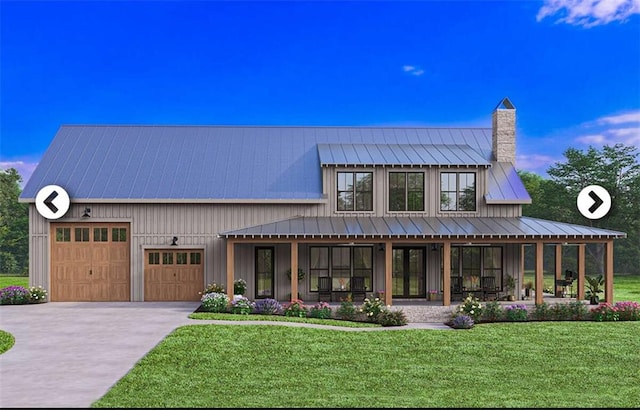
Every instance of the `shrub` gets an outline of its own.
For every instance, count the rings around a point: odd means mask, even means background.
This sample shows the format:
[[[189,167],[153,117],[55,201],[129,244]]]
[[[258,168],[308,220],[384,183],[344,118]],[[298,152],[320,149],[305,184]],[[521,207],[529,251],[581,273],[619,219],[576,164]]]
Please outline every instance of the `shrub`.
[[[268,298],[266,299],[262,299],[255,302],[255,307],[254,311],[258,314],[269,315],[278,315],[282,313],[283,309],[282,305],[275,299]]]
[[[200,295],[204,295],[210,293],[225,293],[225,290],[223,286],[215,283],[211,283],[213,284],[208,284],[202,292],[199,292]]]
[[[201,299],[201,303],[203,310],[208,312],[223,313],[227,311],[229,303],[229,298],[225,293],[211,292],[203,295]]]
[[[632,301],[621,301],[614,304],[619,316],[619,320],[624,321],[636,321],[640,320],[640,304],[636,302]]]
[[[525,305],[521,304],[508,305],[504,310],[505,318],[509,321],[526,321],[528,316],[528,312]]]
[[[387,327],[388,326],[403,326],[409,323],[405,314],[402,310],[389,310],[385,309],[378,314],[377,321],[380,325]]]
[[[246,291],[247,286],[247,282],[243,279],[241,278],[234,281],[234,294],[237,295],[243,295]]]
[[[24,304],[29,303],[30,299],[30,294],[29,290],[21,286],[11,286],[0,289],[0,304]]]
[[[575,320],[583,320],[589,316],[589,308],[581,301],[577,300],[573,300],[566,304],[568,319]]]
[[[383,301],[379,298],[371,299],[365,298],[363,304],[359,310],[360,312],[364,313],[369,321],[376,322],[379,314],[387,309]]]
[[[483,309],[481,302],[470,293],[464,300],[463,302],[454,313],[454,316],[465,315],[470,316],[475,323],[481,317]]]
[[[29,299],[29,303],[45,303],[46,301],[47,296],[47,292],[42,286],[38,286],[36,287],[30,287],[29,290],[30,295]]]
[[[616,307],[607,302],[601,304],[597,307],[591,309],[591,316],[593,320],[602,322],[603,321],[616,321],[620,318]]]
[[[298,299],[295,299],[289,303],[284,306],[284,312],[285,316],[292,317],[306,317],[308,309],[304,304],[302,300]]]
[[[481,317],[483,321],[492,322],[498,321],[502,319],[504,314],[503,308],[499,302],[495,301],[491,301],[486,303],[482,313]]]
[[[310,308],[309,317],[315,318],[326,319],[331,318],[332,311],[330,306],[325,302],[319,302]]]
[[[465,314],[460,314],[453,318],[453,319],[450,326],[456,329],[470,329],[474,326],[474,322],[473,318],[469,315]]]
[[[253,312],[255,307],[255,303],[251,301],[247,298],[243,296],[234,299],[231,303],[231,312],[234,314],[239,314],[248,315]]]
[[[531,314],[534,319],[542,321],[551,320],[554,315],[551,306],[546,302],[541,303],[543,304],[535,305],[533,310]]]
[[[556,303],[552,306],[551,311],[552,315],[551,319],[554,320],[569,320],[571,316],[571,313],[569,308],[567,304],[563,303]]]
[[[348,320],[353,320],[356,318],[357,310],[350,298],[348,298],[341,301],[341,303],[336,312],[336,316],[341,319]]]

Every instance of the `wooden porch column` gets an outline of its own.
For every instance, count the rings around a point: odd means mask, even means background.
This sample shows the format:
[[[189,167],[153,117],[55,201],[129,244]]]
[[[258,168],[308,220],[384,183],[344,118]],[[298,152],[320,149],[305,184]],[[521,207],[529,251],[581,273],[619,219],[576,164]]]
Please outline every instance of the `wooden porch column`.
[[[392,305],[393,282],[392,281],[392,242],[388,240],[385,243],[385,276],[384,299],[384,303],[388,306]]]
[[[535,242],[536,250],[535,275],[535,304],[539,305],[543,303],[543,290],[544,286],[543,277],[543,256],[544,242]]]
[[[607,303],[613,304],[613,253],[613,240],[610,240],[605,243],[605,284],[605,299]]]
[[[443,243],[442,263],[443,265],[443,306],[449,306],[451,303],[451,244],[448,240]]]
[[[521,244],[520,247],[520,267],[519,278],[519,282],[521,286],[525,284],[524,271],[525,273],[525,244]]]
[[[298,298],[298,241],[294,240],[291,243],[291,301]]]
[[[227,239],[226,244],[226,269],[227,267],[226,275],[227,289],[227,293],[229,300],[233,300],[234,292],[234,251],[235,243],[232,239]]]
[[[585,297],[584,282],[585,284],[585,252],[586,244],[578,244],[577,255],[577,289],[576,300],[583,300]]]
[[[562,244],[555,244],[555,280],[561,280],[565,277],[562,271]],[[554,292],[556,297],[558,296],[558,292],[563,292],[563,288],[559,286],[555,286],[556,281],[554,283]]]

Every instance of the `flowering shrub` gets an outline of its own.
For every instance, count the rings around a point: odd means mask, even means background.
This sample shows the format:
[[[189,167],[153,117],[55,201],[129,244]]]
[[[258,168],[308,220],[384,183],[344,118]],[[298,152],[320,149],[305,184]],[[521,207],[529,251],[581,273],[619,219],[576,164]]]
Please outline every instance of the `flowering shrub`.
[[[359,310],[361,312],[366,314],[367,320],[371,321],[376,322],[379,314],[387,309],[383,301],[379,298],[371,299],[365,298],[363,304]]]
[[[569,302],[566,306],[567,312],[568,317],[565,319],[576,320],[583,320],[588,317],[589,309],[582,301],[578,300],[574,300]]]
[[[255,302],[255,307],[254,311],[258,314],[271,315],[278,315],[282,313],[283,308],[281,304],[275,299],[268,298],[266,299],[262,299]]]
[[[302,300],[298,299],[295,299],[289,303],[284,306],[284,312],[285,316],[294,317],[306,317],[308,308],[304,304]]]
[[[475,323],[481,317],[483,309],[481,302],[470,293],[459,306],[454,315],[456,316],[461,315],[466,315],[470,316]]]
[[[0,304],[24,304],[29,303],[30,299],[30,294],[29,290],[21,286],[11,286],[0,289]]]
[[[591,316],[593,320],[598,321],[617,321],[619,318],[619,314],[616,307],[607,302],[605,303],[601,303],[598,307],[591,309]]]
[[[505,317],[508,321],[526,321],[527,319],[528,313],[525,305],[521,304],[510,305],[505,307],[504,311]]]
[[[493,322],[498,321],[502,319],[504,314],[503,309],[501,305],[498,301],[491,301],[486,303],[481,316],[483,321]]]
[[[341,303],[336,312],[336,316],[341,319],[348,320],[354,320],[357,314],[357,310],[353,303],[351,298],[347,297],[346,299],[341,300]]]
[[[42,303],[46,302],[47,295],[47,291],[41,286],[36,286],[38,287],[30,287],[29,290],[30,295],[29,299],[29,303]]]
[[[225,290],[223,286],[215,283],[211,283],[213,284],[208,284],[202,292],[199,292],[200,295],[204,295],[210,293],[225,293]]]
[[[553,317],[553,313],[551,307],[546,301],[541,304],[535,305],[533,310],[531,314],[534,319],[542,321],[551,320]]]
[[[243,295],[246,291],[247,286],[247,282],[243,279],[241,278],[234,281],[234,294],[237,295]]]
[[[231,312],[234,314],[240,314],[247,315],[253,312],[255,307],[255,303],[251,301],[247,298],[243,296],[234,299],[231,303]]]
[[[385,309],[378,314],[377,323],[385,327],[390,326],[400,326],[407,325],[408,321],[405,314],[402,310],[389,310]]]
[[[474,321],[472,317],[468,315],[464,314],[461,314],[456,316],[453,320],[450,326],[456,329],[471,329],[474,325]]]
[[[204,294],[201,298],[201,304],[204,311],[210,312],[214,312],[219,313],[226,312],[229,304],[229,297],[224,293],[212,292]]]
[[[640,304],[636,302],[632,301],[621,301],[614,304],[619,316],[619,320],[624,321],[636,321],[640,320]]]
[[[319,302],[310,308],[309,316],[315,318],[326,319],[331,318],[331,307],[325,302]]]

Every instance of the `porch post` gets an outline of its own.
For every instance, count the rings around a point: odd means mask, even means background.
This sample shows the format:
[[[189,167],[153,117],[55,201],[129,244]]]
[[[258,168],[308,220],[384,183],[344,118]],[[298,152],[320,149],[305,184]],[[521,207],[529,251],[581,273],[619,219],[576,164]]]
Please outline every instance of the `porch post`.
[[[442,260],[443,268],[443,306],[449,306],[451,302],[451,244],[449,241],[444,241],[443,246]]]
[[[539,305],[543,303],[543,290],[544,286],[543,279],[543,254],[544,242],[536,242],[536,252],[535,275],[535,304]]]
[[[232,239],[227,239],[226,244],[226,275],[227,289],[227,293],[229,300],[233,300],[234,292],[234,251],[235,243]]]
[[[524,271],[525,273],[525,244],[521,244],[520,247],[520,267],[519,278],[519,282],[521,286],[525,284]]]
[[[298,241],[294,240],[291,243],[291,301],[298,298]]]
[[[555,279],[558,280],[562,280],[564,276],[562,270],[562,244],[555,244]],[[558,297],[559,291],[561,296],[563,289],[559,286],[555,286],[555,281],[554,282],[554,292],[556,297]]]
[[[586,244],[579,244],[577,251],[578,252],[577,259],[577,292],[576,296],[577,300],[583,300],[585,297],[584,285],[585,281],[585,250]]]
[[[605,245],[605,290],[605,299],[607,303],[613,304],[613,253],[613,240],[608,240]]]
[[[392,295],[393,291],[392,280],[392,242],[388,239],[385,243],[385,276],[384,299],[384,303],[388,306],[392,305]]]

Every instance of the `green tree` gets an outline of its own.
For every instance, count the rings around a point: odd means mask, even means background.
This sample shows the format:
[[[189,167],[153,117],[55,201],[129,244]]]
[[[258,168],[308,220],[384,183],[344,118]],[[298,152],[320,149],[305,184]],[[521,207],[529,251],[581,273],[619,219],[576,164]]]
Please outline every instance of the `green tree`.
[[[20,185],[22,178],[14,168],[0,171],[0,273],[25,274],[28,270],[28,205],[17,202],[21,191]]]

